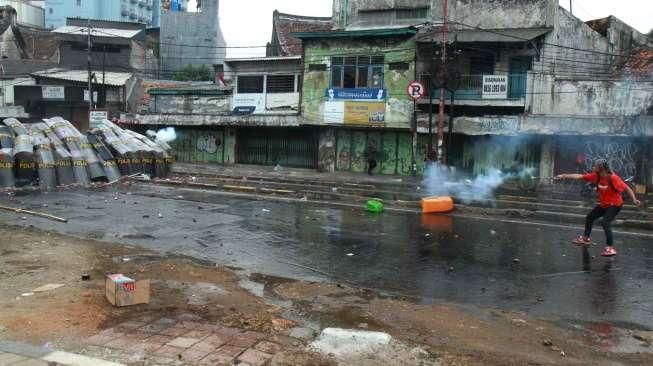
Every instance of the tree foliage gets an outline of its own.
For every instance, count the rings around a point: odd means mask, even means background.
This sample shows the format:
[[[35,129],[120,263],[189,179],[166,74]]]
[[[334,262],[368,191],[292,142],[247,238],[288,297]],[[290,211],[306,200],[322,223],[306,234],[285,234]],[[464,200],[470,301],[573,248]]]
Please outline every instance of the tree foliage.
[[[212,81],[213,77],[211,70],[205,65],[198,66],[196,67],[192,65],[188,65],[180,71],[175,74],[174,79],[177,81]]]

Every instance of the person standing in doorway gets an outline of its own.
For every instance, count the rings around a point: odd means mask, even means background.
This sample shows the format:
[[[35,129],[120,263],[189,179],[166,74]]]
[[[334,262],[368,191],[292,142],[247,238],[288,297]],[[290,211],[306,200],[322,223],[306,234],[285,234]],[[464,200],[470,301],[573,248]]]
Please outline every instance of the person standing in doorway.
[[[376,146],[374,140],[369,140],[366,153],[368,165],[368,170],[367,168],[368,175],[372,175],[373,170],[377,166],[377,162],[376,158],[377,152]]]
[[[619,176],[612,172],[607,160],[603,159],[597,159],[594,163],[592,172],[587,174],[561,174],[555,177],[557,179],[570,179],[581,180],[596,184],[599,198],[599,204],[586,216],[585,229],[584,234],[575,238],[572,242],[578,245],[588,245],[592,243],[590,236],[592,230],[593,224],[597,219],[602,217],[602,224],[606,238],[606,246],[601,255],[608,258],[618,254],[614,246],[614,240],[611,225],[613,221],[622,208],[624,202],[622,194],[625,190],[633,202],[636,206],[640,206],[641,202],[637,198],[633,191]]]

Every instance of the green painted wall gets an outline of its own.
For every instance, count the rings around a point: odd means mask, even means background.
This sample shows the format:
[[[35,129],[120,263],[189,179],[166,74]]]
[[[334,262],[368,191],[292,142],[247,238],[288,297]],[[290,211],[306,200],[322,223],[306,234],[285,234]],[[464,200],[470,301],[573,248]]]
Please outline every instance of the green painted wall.
[[[384,38],[380,39],[349,39],[327,40],[304,40],[305,53],[303,86],[302,93],[302,113],[306,123],[324,125],[323,111],[324,113],[325,92],[330,86],[330,64],[332,56],[384,55],[385,68],[384,85],[388,92],[388,96],[386,100],[385,127],[390,128],[409,129],[413,108],[413,104],[406,94],[407,85],[415,79],[415,42],[411,39]],[[389,63],[406,62],[410,67],[406,70],[399,71],[390,70]],[[309,64],[321,64],[326,65],[326,71],[309,71]]]
[[[335,135],[335,142],[336,150],[335,167],[336,171],[366,172],[367,166],[367,157],[366,152],[368,144],[372,141],[376,144],[377,152],[377,167],[373,172],[377,174],[411,175],[412,153],[412,133],[405,131],[383,131],[364,129],[337,129]],[[427,146],[427,137],[419,135],[416,162],[418,175],[423,172]]]
[[[210,128],[176,128],[177,138],[171,145],[177,161],[193,163],[234,163],[235,159],[235,134],[232,128],[218,127]]]

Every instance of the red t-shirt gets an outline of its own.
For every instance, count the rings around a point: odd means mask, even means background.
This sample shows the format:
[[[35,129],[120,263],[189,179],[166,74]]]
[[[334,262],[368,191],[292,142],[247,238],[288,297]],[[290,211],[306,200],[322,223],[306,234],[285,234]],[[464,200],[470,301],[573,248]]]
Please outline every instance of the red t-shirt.
[[[599,202],[602,208],[606,208],[612,206],[622,206],[624,202],[623,198],[621,194],[626,188],[626,185],[620,177],[613,173],[609,177],[612,184],[610,184],[607,177],[601,177],[598,183]],[[595,183],[597,182],[597,173],[591,173],[583,175],[583,178],[586,182]]]

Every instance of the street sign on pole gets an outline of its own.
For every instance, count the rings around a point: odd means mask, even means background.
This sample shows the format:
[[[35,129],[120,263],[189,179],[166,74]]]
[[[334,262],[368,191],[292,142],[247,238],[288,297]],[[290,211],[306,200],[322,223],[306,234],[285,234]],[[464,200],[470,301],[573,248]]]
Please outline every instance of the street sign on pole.
[[[421,82],[416,80],[410,83],[407,88],[407,93],[409,97],[415,101],[419,100],[420,99],[425,96],[426,90],[424,86]]]

